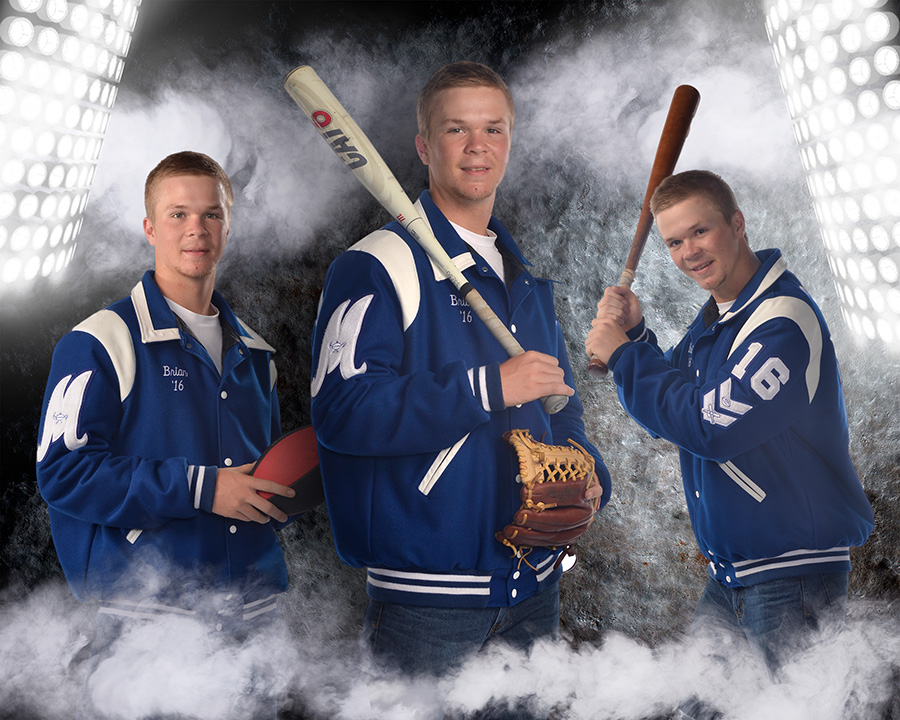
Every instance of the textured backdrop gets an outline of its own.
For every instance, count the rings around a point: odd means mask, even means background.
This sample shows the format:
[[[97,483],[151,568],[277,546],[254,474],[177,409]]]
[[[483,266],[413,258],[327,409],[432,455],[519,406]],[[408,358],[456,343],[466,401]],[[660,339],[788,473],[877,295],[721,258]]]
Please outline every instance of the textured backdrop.
[[[217,284],[243,318],[276,347],[284,428],[308,424],[311,330],[325,269],[338,252],[388,219],[331,154],[281,87],[288,70],[311,63],[367,132],[411,196],[417,195],[427,177],[413,150],[415,92],[439,65],[462,58],[487,62],[508,79],[518,104],[512,159],[495,208],[540,273],[559,280],[557,301],[591,436],[613,474],[614,497],[580,544],[579,562],[562,580],[562,617],[567,643],[540,647],[528,658],[489,654],[442,684],[449,707],[465,711],[497,698],[528,696],[554,717],[645,718],[666,716],[667,708],[698,687],[729,709],[729,718],[900,718],[900,579],[899,359],[876,344],[860,344],[845,330],[757,2],[681,2],[219,2],[144,0],[74,259],[63,277],[2,298],[2,594],[0,598],[0,706],[8,717],[66,717],[81,679],[75,657],[91,631],[91,611],[70,598],[53,549],[45,508],[35,487],[33,463],[43,387],[54,342],[80,319],[126,294],[153,258],[141,231],[143,179],[162,156],[186,148],[218,158],[233,179],[236,195],[230,241]],[[831,327],[843,371],[854,461],[875,509],[877,526],[867,546],[853,552],[851,623],[844,637],[796,663],[782,687],[763,689],[751,673],[704,667],[681,641],[706,575],[685,511],[674,447],[647,437],[620,409],[611,382],[584,375],[583,339],[604,286],[616,283],[633,235],[656,143],[673,89],[684,82],[697,86],[703,99],[677,169],[704,167],[721,173],[735,188],[754,248],[781,246],[790,266],[820,304]],[[439,717],[442,710],[431,687],[388,682],[364,691],[355,665],[356,637],[364,605],[364,572],[343,566],[335,552],[325,510],[321,507],[281,533],[293,583],[283,607],[292,635],[235,655],[211,644],[194,656],[180,640],[198,629],[174,624],[131,638],[94,682],[111,715],[164,714],[186,701],[198,717],[237,717],[249,667],[263,666],[297,716],[362,717],[369,701],[387,718]],[[705,298],[674,268],[656,235],[651,236],[634,289],[662,343],[674,343]]]

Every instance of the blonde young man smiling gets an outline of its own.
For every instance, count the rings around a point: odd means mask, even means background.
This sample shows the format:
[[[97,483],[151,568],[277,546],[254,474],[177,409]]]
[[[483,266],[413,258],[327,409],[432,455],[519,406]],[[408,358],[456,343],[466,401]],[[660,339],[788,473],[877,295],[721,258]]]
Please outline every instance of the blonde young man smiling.
[[[379,664],[407,672],[444,673],[491,642],[503,641],[524,649],[536,638],[556,636],[559,621],[557,552],[537,548],[524,564],[493,537],[521,504],[513,455],[501,436],[510,428],[526,428],[547,443],[580,442],[595,455],[603,502],[609,500],[609,476],[596,449],[587,442],[562,335],[554,314],[551,282],[532,275],[513,238],[491,213],[509,160],[515,111],[509,89],[494,71],[476,62],[445,65],[430,79],[418,97],[416,151],[428,170],[429,186],[417,203],[444,248],[528,352],[511,360],[418,245],[396,222],[369,235],[332,263],[324,288],[313,345],[312,415],[320,445],[320,463],[337,549],[346,563],[367,569],[366,645]],[[549,394],[569,395],[568,406],[552,417],[543,410],[539,399]]]
[[[585,342],[586,351],[610,366],[623,407],[649,432],[679,446],[686,502],[700,550],[709,560],[709,580],[697,610],[693,633],[710,637],[716,652],[730,634],[760,657],[775,676],[791,654],[808,646],[817,633],[840,628],[848,595],[849,547],[864,544],[873,526],[872,512],[849,457],[847,424],[837,361],[826,323],[819,309],[788,268],[779,250],[751,251],[742,214],[728,185],[715,173],[694,170],[672,176],[661,183],[650,202],[656,223],[674,264],[711,296],[680,343],[663,353],[645,325],[639,301],[631,289],[607,288]],[[687,708],[687,716],[706,717],[707,710]]]
[[[147,271],[128,296],[80,323],[57,343],[47,387],[38,446],[37,479],[49,508],[54,544],[72,591],[81,600],[98,602],[98,635],[92,651],[100,654],[118,635],[121,623],[167,615],[196,617],[215,631],[238,639],[276,618],[276,596],[287,588],[287,570],[272,521],[286,522],[286,514],[258,494],[261,490],[288,497],[294,493],[276,483],[248,475],[251,464],[281,434],[273,348],[238,319],[214,287],[217,267],[227,242],[233,191],[226,174],[216,162],[201,153],[183,152],[166,157],[146,178],[144,232],[155,252],[155,271]]]
[[[214,177],[202,175],[170,175],[157,180],[150,191],[143,226],[145,235],[155,251],[155,280],[165,296],[199,314],[206,315],[211,313],[210,301],[214,287],[217,267],[226,247],[230,223],[230,201],[222,184]]]

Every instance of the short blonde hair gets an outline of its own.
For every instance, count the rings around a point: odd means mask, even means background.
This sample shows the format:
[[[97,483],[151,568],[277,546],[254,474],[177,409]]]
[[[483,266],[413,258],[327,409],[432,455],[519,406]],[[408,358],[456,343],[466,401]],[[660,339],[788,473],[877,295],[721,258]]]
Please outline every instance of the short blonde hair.
[[[232,187],[227,174],[217,162],[205,154],[192,151],[183,151],[166,156],[148,175],[145,183],[144,196],[145,211],[148,218],[152,218],[156,200],[156,192],[160,182],[169,177],[185,175],[206,176],[216,179],[224,191],[226,206],[230,213],[234,198]]]
[[[512,121],[515,119],[515,106],[511,91],[506,83],[494,70],[483,64],[471,61],[458,61],[444,66],[434,73],[419,93],[417,101],[417,114],[418,132],[423,137],[427,137],[438,94],[445,90],[458,87],[487,87],[499,89],[503,92],[508,102]]]

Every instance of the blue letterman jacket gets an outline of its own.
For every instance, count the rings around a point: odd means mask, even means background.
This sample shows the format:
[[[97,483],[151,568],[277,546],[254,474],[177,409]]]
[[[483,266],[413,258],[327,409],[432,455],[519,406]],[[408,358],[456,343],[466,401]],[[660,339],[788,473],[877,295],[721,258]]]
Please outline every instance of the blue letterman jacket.
[[[518,559],[494,537],[520,506],[517,460],[501,435],[514,428],[528,428],[536,439],[557,445],[574,439],[594,455],[605,503],[610,497],[610,477],[598,452],[585,438],[581,404],[576,394],[556,415],[547,415],[539,400],[509,409],[504,407],[498,366],[508,358],[501,346],[399,223],[394,222],[366,237],[336,259],[329,270],[320,304],[313,344],[312,418],[319,442],[319,455],[328,508],[338,553],[351,566],[368,568],[367,593],[376,600],[419,605],[467,607],[512,606],[556,582],[561,571],[553,566],[559,552],[536,548],[526,559],[536,570]],[[460,238],[425,191],[417,203],[444,248],[526,350],[535,350],[557,357],[570,387],[574,385],[561,331],[555,315],[551,281],[532,277],[511,235],[493,218],[489,226],[497,235],[509,287]]]
[[[81,600],[98,599],[112,614],[139,615],[152,597],[154,609],[190,609],[194,592],[225,591],[242,599],[244,617],[274,608],[274,594],[287,589],[287,571],[279,541],[272,526],[234,520],[211,514],[217,467],[251,463],[281,434],[273,348],[240,321],[217,291],[211,301],[219,310],[223,332],[223,365],[221,377],[205,349],[180,324],[153,280],[153,273],[147,271],[130,296],[89,317],[61,339],[55,350],[45,396],[37,457],[37,478],[42,496],[48,504],[54,545],[73,593]]]
[[[727,586],[743,586],[785,577],[850,570],[849,546],[863,545],[873,528],[873,514],[849,455],[849,438],[839,370],[828,328],[820,310],[787,267],[778,249],[756,252],[762,265],[728,311],[716,320],[705,319],[716,306],[712,299],[694,321],[682,341],[663,355],[643,322],[629,334],[646,342],[628,342],[616,350],[609,362],[623,407],[649,432],[679,445],[685,495],[697,542],[709,561],[709,574]]]

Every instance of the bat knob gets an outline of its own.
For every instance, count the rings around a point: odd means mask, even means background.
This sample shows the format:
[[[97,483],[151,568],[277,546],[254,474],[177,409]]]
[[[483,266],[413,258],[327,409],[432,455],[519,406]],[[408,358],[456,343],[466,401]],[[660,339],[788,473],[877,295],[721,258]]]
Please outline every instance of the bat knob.
[[[563,395],[550,395],[545,397],[541,400],[543,407],[548,414],[555,414],[564,408],[568,402],[568,397]]]
[[[587,373],[593,377],[600,378],[607,376],[608,368],[602,361],[595,357],[592,357],[589,362],[587,368]]]

